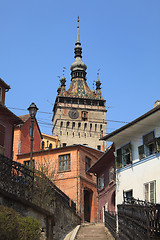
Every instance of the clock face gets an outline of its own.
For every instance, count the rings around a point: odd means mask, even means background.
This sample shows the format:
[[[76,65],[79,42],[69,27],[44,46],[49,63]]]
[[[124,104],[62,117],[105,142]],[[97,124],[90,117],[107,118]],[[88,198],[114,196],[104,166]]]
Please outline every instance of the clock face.
[[[79,116],[79,114],[77,110],[75,109],[71,109],[69,112],[69,117],[73,119],[77,119]]]

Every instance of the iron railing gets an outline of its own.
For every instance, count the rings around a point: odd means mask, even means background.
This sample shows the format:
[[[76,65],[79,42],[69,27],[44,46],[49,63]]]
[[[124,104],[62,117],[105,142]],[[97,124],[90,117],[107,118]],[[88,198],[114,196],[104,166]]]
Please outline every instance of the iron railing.
[[[11,160],[4,156],[0,154],[0,188],[8,193],[9,193],[13,194],[22,199],[28,200],[29,201],[41,207],[48,208],[51,203],[53,203],[53,202],[56,197],[62,201],[62,202],[68,206],[75,212],[76,212],[76,204],[63,192],[51,181],[46,177],[46,175],[41,172],[36,170],[32,171],[28,167],[17,162]]]
[[[105,220],[105,225],[111,233],[114,238],[116,237],[116,216],[115,212],[104,211],[106,212],[104,212]]]
[[[138,199],[130,198],[126,198],[125,200],[124,198],[124,203],[120,205],[118,205],[118,228],[119,238],[125,240],[129,240],[129,239],[133,240],[148,239],[160,239],[160,205],[156,204],[149,203]]]

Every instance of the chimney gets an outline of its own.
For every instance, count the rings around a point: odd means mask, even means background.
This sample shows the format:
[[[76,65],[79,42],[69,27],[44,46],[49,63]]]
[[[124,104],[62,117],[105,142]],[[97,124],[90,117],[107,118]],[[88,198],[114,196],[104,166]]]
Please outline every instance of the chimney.
[[[159,104],[160,106],[160,100],[157,100],[154,104],[153,106],[154,108],[158,106]]]

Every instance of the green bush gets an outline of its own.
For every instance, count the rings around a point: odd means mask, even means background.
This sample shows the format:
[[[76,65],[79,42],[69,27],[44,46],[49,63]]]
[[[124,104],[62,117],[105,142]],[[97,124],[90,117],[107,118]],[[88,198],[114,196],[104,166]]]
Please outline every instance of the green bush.
[[[0,205],[0,239],[3,240],[39,240],[41,235],[40,227],[40,223],[35,219],[31,217],[23,217],[13,209]]]

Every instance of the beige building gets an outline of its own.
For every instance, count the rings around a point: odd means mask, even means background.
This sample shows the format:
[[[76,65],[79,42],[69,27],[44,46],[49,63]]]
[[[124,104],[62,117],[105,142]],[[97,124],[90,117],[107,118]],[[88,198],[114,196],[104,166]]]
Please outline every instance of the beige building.
[[[42,133],[41,136],[42,134],[41,149],[47,150],[45,149],[51,149],[60,147],[60,139],[59,141],[58,136],[53,136],[46,134]]]
[[[77,40],[75,44],[75,60],[71,66],[71,82],[70,86],[67,91],[65,87],[66,80],[63,72],[63,76],[60,81],[60,85],[57,91],[58,93],[55,102],[53,110],[53,126],[52,133],[54,136],[58,135],[62,146],[77,144],[87,145],[94,148],[104,151],[106,147],[106,142],[102,140],[98,140],[103,136],[101,135],[106,134],[106,114],[105,101],[102,96],[101,91],[101,83],[99,79],[99,74],[97,75],[96,88],[96,93],[93,88],[92,92],[87,84],[86,75],[86,71],[87,67],[82,60],[82,51],[81,44],[79,38],[79,21],[78,19],[77,34]]]

